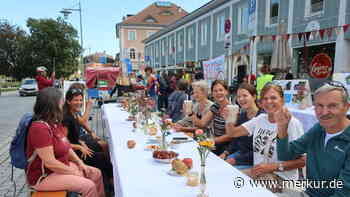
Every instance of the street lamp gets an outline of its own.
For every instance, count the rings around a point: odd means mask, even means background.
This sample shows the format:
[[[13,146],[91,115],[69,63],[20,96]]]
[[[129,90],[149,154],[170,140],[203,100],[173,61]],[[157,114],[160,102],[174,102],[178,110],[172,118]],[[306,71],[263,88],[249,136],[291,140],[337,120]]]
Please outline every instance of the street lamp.
[[[79,7],[78,9],[64,8],[59,12],[63,14],[65,19],[67,19],[70,14],[74,11],[78,11],[79,12],[80,20],[80,43],[83,50],[84,50],[83,43],[83,39],[82,22],[82,13],[81,4],[80,0],[79,1],[78,5]],[[80,63],[83,64],[83,51],[80,56],[80,60],[81,58]],[[83,76],[85,72],[85,64],[83,67]]]

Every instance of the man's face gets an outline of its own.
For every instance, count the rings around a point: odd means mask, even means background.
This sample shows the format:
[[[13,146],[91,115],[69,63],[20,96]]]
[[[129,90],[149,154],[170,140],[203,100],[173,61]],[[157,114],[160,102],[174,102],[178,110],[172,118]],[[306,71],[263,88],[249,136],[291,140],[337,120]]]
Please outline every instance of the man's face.
[[[315,98],[314,107],[315,105],[315,112],[318,119],[320,123],[320,125],[327,129],[333,129],[338,127],[341,122],[346,116],[346,114],[349,109],[349,105],[348,103],[344,103],[342,97],[342,93],[338,90],[334,90],[332,91],[318,94]]]

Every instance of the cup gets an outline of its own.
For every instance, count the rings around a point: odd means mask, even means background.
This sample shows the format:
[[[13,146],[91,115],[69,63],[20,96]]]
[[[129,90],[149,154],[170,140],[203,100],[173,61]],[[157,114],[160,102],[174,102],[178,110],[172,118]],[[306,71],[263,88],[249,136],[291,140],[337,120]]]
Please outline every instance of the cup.
[[[189,172],[187,176],[187,185],[190,186],[194,187],[199,185],[199,176],[198,172]]]
[[[186,100],[184,101],[185,109],[185,114],[188,115],[192,113],[192,104],[193,106],[192,100]]]
[[[226,106],[228,111],[228,116],[226,122],[232,123],[236,123],[237,119],[237,116],[239,112],[239,106],[237,105],[233,105],[231,104]]]

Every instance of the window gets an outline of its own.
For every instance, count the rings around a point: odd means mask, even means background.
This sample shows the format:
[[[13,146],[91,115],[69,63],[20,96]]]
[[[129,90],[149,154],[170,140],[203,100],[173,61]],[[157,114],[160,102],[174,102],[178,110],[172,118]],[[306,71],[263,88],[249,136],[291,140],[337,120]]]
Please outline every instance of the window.
[[[173,52],[173,39],[171,36],[169,39],[169,54],[172,54]]]
[[[170,11],[168,10],[167,10],[163,11],[158,14],[164,16],[170,16],[174,14]]]
[[[161,45],[161,53],[163,57],[165,54],[165,40],[162,40],[161,43],[162,47]]]
[[[128,40],[136,40],[136,31],[130,30],[128,32]]]
[[[182,46],[183,48],[182,43],[183,39],[182,36],[183,38],[182,33],[179,33],[177,37],[178,45],[178,51],[182,51]]]
[[[208,24],[207,22],[203,22],[202,24],[201,22],[201,45],[203,46],[207,44],[208,30]]]
[[[279,8],[280,0],[270,0],[270,24],[276,24],[278,21],[279,12]]]
[[[225,16],[224,14],[220,14],[217,18],[217,41],[223,41],[224,39],[225,34],[224,31]]]
[[[148,15],[144,20],[144,22],[151,23],[155,23],[158,21],[150,15]]]
[[[188,48],[190,49],[193,48],[194,33],[194,28],[192,27],[190,27],[187,31]]]
[[[132,47],[129,51],[129,55],[130,59],[135,59],[136,55],[136,50],[133,48]]]
[[[239,7],[238,10],[238,34],[246,34],[248,33],[248,29],[249,17],[248,6],[246,5],[242,7]]]

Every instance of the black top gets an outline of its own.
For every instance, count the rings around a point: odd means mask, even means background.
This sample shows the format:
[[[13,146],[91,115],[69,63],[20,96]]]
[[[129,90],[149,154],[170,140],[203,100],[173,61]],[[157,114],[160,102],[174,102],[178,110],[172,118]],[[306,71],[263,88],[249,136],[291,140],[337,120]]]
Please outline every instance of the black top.
[[[64,115],[63,124],[66,128],[67,126],[68,134],[68,140],[69,140],[71,144],[80,144],[79,141],[80,126],[79,122],[75,119],[73,115],[69,113],[65,113]]]
[[[236,152],[239,151],[240,153],[236,158],[235,156],[236,164],[239,165],[253,165],[253,135],[251,136],[243,136],[236,138],[233,139],[230,143],[226,150],[227,151],[231,154]],[[247,113],[244,111],[239,114],[236,124],[236,126],[238,126],[250,120],[249,118],[248,120]],[[262,113],[264,113],[264,111],[263,110],[259,110],[256,115],[257,116]]]

